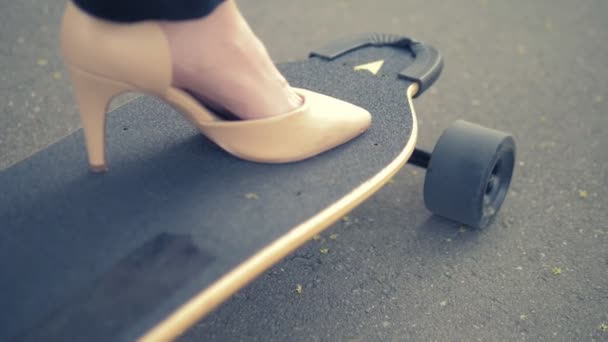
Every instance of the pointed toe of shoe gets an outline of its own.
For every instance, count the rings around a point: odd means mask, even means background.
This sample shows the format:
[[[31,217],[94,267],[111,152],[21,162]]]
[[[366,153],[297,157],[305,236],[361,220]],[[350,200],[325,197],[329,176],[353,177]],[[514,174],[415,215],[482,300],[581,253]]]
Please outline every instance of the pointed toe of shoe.
[[[344,134],[352,138],[357,136],[368,130],[371,125],[372,120],[372,116],[366,109],[347,102],[335,99],[337,101],[341,101],[343,107],[342,111],[337,111],[338,115],[340,115],[338,125],[344,126],[343,127]]]
[[[304,89],[294,89],[303,97],[304,103],[301,107],[289,113],[257,120],[229,121],[214,121],[200,127],[202,131],[225,150],[240,158],[256,162],[271,163],[283,163],[299,161],[315,156],[345,143],[360,135],[370,127],[372,119],[369,111],[345,101]]]
[[[327,149],[335,147],[344,143],[356,137],[364,132],[371,126],[372,116],[366,109],[345,101],[325,95],[302,89],[297,89],[305,97],[309,108],[311,120],[319,125],[324,125],[327,136],[325,140],[327,144]]]

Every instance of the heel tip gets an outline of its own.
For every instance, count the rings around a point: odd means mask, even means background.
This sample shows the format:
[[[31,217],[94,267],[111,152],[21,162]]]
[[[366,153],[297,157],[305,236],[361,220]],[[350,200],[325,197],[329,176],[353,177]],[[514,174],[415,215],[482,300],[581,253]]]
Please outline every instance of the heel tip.
[[[90,171],[93,173],[104,173],[108,171],[108,169],[106,165],[90,165]]]

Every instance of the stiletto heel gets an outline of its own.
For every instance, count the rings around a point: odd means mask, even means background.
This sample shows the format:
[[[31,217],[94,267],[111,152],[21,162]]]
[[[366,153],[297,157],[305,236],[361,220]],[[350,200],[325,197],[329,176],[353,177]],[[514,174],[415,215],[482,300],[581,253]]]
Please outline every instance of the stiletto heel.
[[[65,62],[71,72],[75,94],[80,110],[90,166],[93,171],[106,171],[104,151],[105,116],[108,103],[115,96],[123,92],[132,90],[153,95],[167,102],[189,119],[201,132],[226,151],[240,158],[252,161],[268,163],[294,162],[314,156],[344,143],[363,133],[371,125],[371,114],[364,109],[337,99],[304,89],[293,88],[303,99],[302,106],[288,113],[255,120],[225,121],[210,112],[185,90],[172,86],[172,68],[171,55],[166,35],[157,21],[147,21],[125,24],[106,21],[87,15],[70,0],[64,13],[61,34],[62,51]]]
[[[110,80],[108,80],[74,68],[70,68],[70,73],[73,85],[75,96],[78,104],[84,135],[90,169],[94,172],[102,172],[107,171],[105,159],[105,120],[107,108],[113,97],[129,90],[129,86]]]

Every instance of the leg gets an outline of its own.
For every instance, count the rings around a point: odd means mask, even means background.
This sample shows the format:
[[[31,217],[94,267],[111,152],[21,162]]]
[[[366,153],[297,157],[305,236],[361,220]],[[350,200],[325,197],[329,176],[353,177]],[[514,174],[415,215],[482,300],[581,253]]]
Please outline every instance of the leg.
[[[223,1],[186,0],[176,1],[167,0],[145,1],[126,1],[117,6],[108,0],[76,0],[86,10],[95,10],[94,15],[108,15],[104,19],[115,20],[140,19],[146,14],[148,19],[162,19],[162,27],[167,37],[171,51],[173,70],[173,85],[189,91],[206,103],[217,109],[225,110],[243,119],[250,119],[282,114],[297,108],[301,103],[301,99],[294,93],[287,82],[274,65],[263,44],[254,34],[245,20],[241,15],[235,2],[231,0]],[[171,8],[166,16],[162,16],[162,8]],[[190,6],[198,5],[195,10],[182,10]],[[209,15],[192,18],[192,13]],[[154,8],[160,12],[152,12]]]

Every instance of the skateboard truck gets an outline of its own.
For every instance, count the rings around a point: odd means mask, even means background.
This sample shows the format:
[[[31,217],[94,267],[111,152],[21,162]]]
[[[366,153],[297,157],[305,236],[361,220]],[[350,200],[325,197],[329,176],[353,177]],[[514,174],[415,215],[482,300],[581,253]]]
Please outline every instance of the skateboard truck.
[[[515,143],[511,135],[463,121],[458,121],[443,132],[432,153],[416,148],[407,162],[427,170],[424,186],[424,201],[427,208],[433,213],[475,228],[485,228],[492,222],[505,199],[511,180],[515,162]],[[406,50],[413,59],[405,68],[398,72],[398,77],[419,84],[419,89],[414,97],[418,96],[431,86],[438,78],[443,66],[442,57],[434,47],[407,37],[389,34],[370,33],[336,41],[313,51],[310,56],[329,60],[333,60],[365,47],[382,47],[386,46]]]

